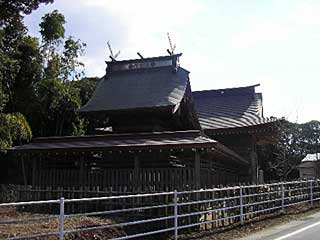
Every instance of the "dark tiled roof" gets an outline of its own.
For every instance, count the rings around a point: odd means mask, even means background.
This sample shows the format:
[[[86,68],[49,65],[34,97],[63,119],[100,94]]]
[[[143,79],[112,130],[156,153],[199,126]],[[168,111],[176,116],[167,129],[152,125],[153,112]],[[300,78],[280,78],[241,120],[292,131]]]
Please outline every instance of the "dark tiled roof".
[[[262,93],[255,93],[255,87],[259,85],[237,88],[221,89],[217,90],[199,91],[193,92],[196,110],[202,129],[220,129],[246,127],[258,125],[270,122],[271,120],[263,117],[262,98]]]
[[[205,135],[201,132],[197,130],[191,130],[187,131],[163,132],[128,134],[93,135],[92,136],[70,137],[59,137],[35,138],[31,143],[14,147],[10,150],[17,153],[30,152],[38,152],[79,151],[93,151],[140,150],[165,149],[198,148],[209,148],[233,159],[244,164],[248,164],[245,160],[234,152],[221,144]]]
[[[183,98],[189,80],[188,76],[189,72],[179,67],[176,73],[172,67],[158,67],[160,68],[140,69],[141,70],[112,72],[103,78],[102,78],[95,91],[93,96],[86,105],[78,111],[84,113],[88,112],[109,111],[129,109],[134,109],[175,106],[179,104]]]

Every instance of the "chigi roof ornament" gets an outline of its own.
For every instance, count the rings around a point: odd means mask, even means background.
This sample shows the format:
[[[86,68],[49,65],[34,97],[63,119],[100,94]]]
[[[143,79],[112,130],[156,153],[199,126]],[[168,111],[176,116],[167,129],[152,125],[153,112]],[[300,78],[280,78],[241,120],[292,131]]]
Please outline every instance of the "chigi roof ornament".
[[[110,43],[108,40],[107,44],[110,54],[110,56],[109,56],[112,61],[118,61],[116,59],[120,54],[120,50],[115,54],[114,54]]]
[[[107,62],[107,74],[118,72],[133,71],[160,68],[167,67],[171,67],[175,73],[177,71],[179,67],[179,58],[182,54],[181,52],[180,54],[176,54],[168,56],[161,56],[157,57],[145,58],[140,54],[140,58],[138,59],[123,60],[119,61],[114,60]]]
[[[169,41],[170,49],[167,49],[167,51],[171,57],[172,56],[174,55],[174,52],[176,48],[176,44],[172,44],[172,39],[171,41],[170,35],[171,34],[167,33],[168,41]]]
[[[105,61],[107,65],[106,72],[108,75],[112,72],[128,71],[132,71],[146,69],[155,68],[168,67],[172,67],[173,72],[177,72],[180,65],[179,59],[182,54],[183,53],[175,54],[176,44],[173,44],[169,33],[167,33],[167,37],[170,45],[170,49],[166,49],[170,56],[164,56],[145,58],[143,56],[140,52],[136,52],[140,59],[136,59],[124,60],[118,61],[117,58],[120,53],[120,49],[115,55],[109,41],[108,40],[107,44],[110,54],[109,59],[110,57],[111,61]]]

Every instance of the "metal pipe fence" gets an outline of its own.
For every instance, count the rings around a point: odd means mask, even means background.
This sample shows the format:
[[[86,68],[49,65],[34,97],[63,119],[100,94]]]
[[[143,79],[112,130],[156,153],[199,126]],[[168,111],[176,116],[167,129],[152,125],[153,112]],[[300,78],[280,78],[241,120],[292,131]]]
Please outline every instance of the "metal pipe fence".
[[[189,191],[152,193],[117,196],[68,199],[61,198],[57,200],[4,203],[0,204],[0,208],[16,208],[21,211],[27,211],[32,212],[32,207],[40,205],[55,205],[57,212],[46,216],[10,219],[1,218],[0,225],[4,229],[10,225],[25,222],[37,222],[55,219],[58,223],[57,231],[50,232],[43,232],[27,235],[10,236],[0,239],[28,239],[51,236],[56,236],[58,240],[63,240],[67,235],[113,228],[120,229],[127,229],[126,234],[111,239],[130,239],[166,233],[165,237],[177,239],[186,229],[195,231],[212,229],[237,225],[241,225],[258,218],[268,217],[272,214],[284,213],[285,209],[300,204],[310,204],[311,209],[320,198],[320,188],[318,180],[304,181],[284,182],[268,184],[204,189]],[[69,218],[94,217],[106,217],[112,219],[111,223],[94,226],[88,226],[71,229],[66,227],[66,222]],[[98,209],[84,212],[75,212],[78,208],[70,207],[70,205],[85,206],[92,204]],[[137,232],[138,226],[143,231]]]

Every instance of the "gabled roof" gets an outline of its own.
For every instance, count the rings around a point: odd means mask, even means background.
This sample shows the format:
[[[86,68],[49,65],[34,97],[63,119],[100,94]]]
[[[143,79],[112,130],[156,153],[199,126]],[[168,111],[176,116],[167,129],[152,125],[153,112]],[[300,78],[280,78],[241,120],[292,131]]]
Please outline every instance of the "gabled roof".
[[[94,112],[113,111],[131,109],[140,109],[160,107],[172,107],[172,109],[181,102],[189,82],[188,76],[189,72],[175,64],[179,55],[161,57],[111,62],[108,65],[107,74],[100,81],[92,97],[87,104],[78,111],[82,113]]]
[[[196,110],[199,120],[201,126],[203,130],[210,129],[210,130],[223,129],[249,127],[267,123],[274,120],[267,119],[263,117],[262,94],[255,92],[255,87],[260,86],[258,85],[236,88],[232,88],[213,90],[199,91],[193,92]]]

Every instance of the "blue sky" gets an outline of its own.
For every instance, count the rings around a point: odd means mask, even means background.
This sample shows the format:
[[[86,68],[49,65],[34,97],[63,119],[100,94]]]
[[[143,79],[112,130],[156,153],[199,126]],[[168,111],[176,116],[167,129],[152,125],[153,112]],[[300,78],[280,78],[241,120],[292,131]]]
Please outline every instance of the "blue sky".
[[[301,123],[315,119],[320,120],[320,0],[173,0],[163,0],[159,1],[147,0],[56,0],[52,5],[43,5],[29,16],[25,20],[32,35],[38,36],[39,24],[43,15],[56,9],[63,13],[67,21],[66,28],[66,33],[80,39],[87,44],[86,55],[82,58],[86,65],[86,76],[103,76],[106,66],[104,61],[108,59],[107,41],[110,41],[115,51],[121,49],[120,59],[137,58],[136,51],[141,52],[143,56],[149,57],[167,54],[168,42],[166,33],[170,32],[172,40],[177,46],[176,52],[183,52],[180,64],[191,72],[190,77],[193,90],[212,89],[246,86],[260,83],[261,85],[257,90],[263,92],[264,112],[266,116],[285,117],[292,121]]]

